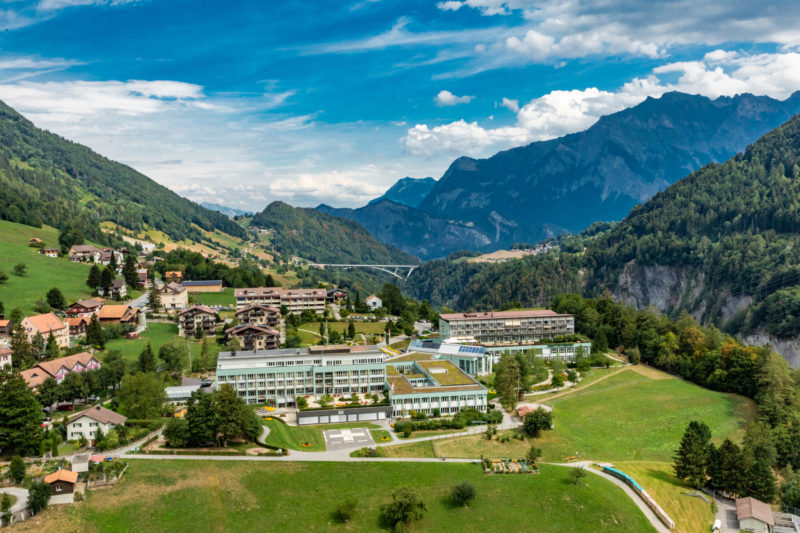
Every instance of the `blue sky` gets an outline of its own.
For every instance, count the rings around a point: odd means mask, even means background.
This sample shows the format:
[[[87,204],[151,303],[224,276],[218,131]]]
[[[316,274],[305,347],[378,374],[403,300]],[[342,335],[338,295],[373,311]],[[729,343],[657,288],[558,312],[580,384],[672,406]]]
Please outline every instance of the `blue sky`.
[[[132,166],[187,197],[258,211],[274,199],[300,205],[358,206],[381,193],[402,176],[439,178],[456,156],[485,157],[500,150],[585,129],[598,118],[672,89],[713,97],[751,92],[783,99],[800,87],[800,3],[783,1],[760,5],[750,1],[565,2],[509,0],[424,1],[358,0],[334,2],[295,1],[79,0],[41,0],[37,2],[3,1],[0,12],[0,97],[39,125]]]

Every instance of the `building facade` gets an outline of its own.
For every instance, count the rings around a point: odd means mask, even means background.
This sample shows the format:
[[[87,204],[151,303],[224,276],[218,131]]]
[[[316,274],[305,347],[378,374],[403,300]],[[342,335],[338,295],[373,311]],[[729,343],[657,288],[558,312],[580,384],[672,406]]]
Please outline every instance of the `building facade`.
[[[280,348],[280,332],[269,327],[253,324],[241,324],[224,330],[226,343],[235,338],[239,341],[241,349],[245,351],[260,350],[272,350]]]
[[[190,336],[194,334],[198,327],[202,328],[204,335],[214,335],[216,331],[217,320],[216,313],[213,309],[205,306],[196,305],[183,310],[178,315],[179,336]]]
[[[104,304],[104,300],[101,298],[92,298],[90,299],[85,299],[79,300],[69,306],[66,311],[67,316],[72,318],[77,317],[90,317],[97,314]]]
[[[280,322],[280,310],[277,308],[259,304],[248,306],[236,311],[235,315],[240,324],[250,324],[267,326],[273,328],[278,327]]]
[[[241,288],[234,291],[237,310],[256,304],[279,308],[283,305],[287,307],[290,313],[299,313],[307,309],[319,314],[323,314],[325,310],[326,294],[326,289],[285,289],[278,287],[263,287],[259,288]]]
[[[452,415],[465,408],[474,408],[485,413],[487,409],[488,390],[450,362],[445,360],[416,361],[396,361],[387,363],[387,381],[389,388],[389,400],[392,407],[392,417],[399,418],[410,416],[411,411],[433,415],[435,409],[442,415]]]
[[[47,341],[51,333],[53,335],[59,348],[68,348],[70,343],[69,327],[52,313],[47,313],[24,318],[22,322],[31,342],[32,342],[38,333]]]
[[[442,314],[439,322],[441,339],[473,341],[485,346],[498,346],[531,343],[545,339],[574,334],[574,316],[566,314],[558,314],[551,310],[527,310],[523,311],[509,311],[474,313],[464,313]]]
[[[159,295],[161,302],[161,307],[168,311],[179,311],[188,307],[188,291],[182,286],[174,282],[170,282],[159,288]]]
[[[95,405],[87,410],[77,414],[70,418],[66,425],[67,431],[67,440],[73,441],[78,440],[83,436],[93,447],[98,430],[102,430],[103,435],[107,435],[109,431],[120,425],[124,424],[127,418],[124,416],[99,405]]]
[[[32,368],[22,371],[21,375],[30,388],[35,388],[48,378],[52,377],[59,383],[63,380],[66,375],[71,372],[80,372],[97,369],[101,366],[100,362],[88,352],[81,353],[39,363]]]
[[[217,385],[230,384],[247,403],[269,403],[276,406],[295,406],[297,396],[312,395],[366,393],[383,392],[386,381],[386,366],[384,362],[387,355],[375,346],[359,346],[334,345],[330,346],[312,346],[307,348],[244,352],[219,352],[217,366]]]

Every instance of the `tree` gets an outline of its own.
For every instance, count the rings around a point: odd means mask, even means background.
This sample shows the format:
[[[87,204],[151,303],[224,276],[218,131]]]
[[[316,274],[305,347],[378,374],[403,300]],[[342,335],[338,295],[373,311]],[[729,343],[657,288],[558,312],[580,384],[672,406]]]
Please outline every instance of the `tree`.
[[[451,499],[454,503],[456,505],[463,507],[467,507],[471,501],[475,499],[477,492],[476,487],[467,481],[456,484],[451,491]]]
[[[552,427],[552,413],[540,406],[535,410],[526,414],[523,420],[522,429],[526,436],[536,438],[540,436],[541,431],[546,430],[550,430]]]
[[[570,369],[567,373],[567,380],[572,383],[573,383],[577,382],[578,376],[577,377],[577,372],[574,370]]]
[[[348,338],[353,339],[355,338],[356,334],[356,330],[355,325],[353,321],[349,321],[348,326],[347,334]]]
[[[345,524],[349,523],[355,514],[357,504],[355,500],[346,500],[338,505],[334,512],[334,516],[336,520],[340,522]]]
[[[5,524],[9,524],[11,520],[11,514],[10,510],[12,506],[11,498],[8,493],[3,493],[2,497],[0,500],[0,517]]]
[[[35,359],[40,360],[44,359],[45,353],[45,341],[43,337],[39,331],[37,331],[31,343],[31,348],[33,352]]]
[[[41,408],[35,394],[27,385],[19,373],[11,373],[4,369],[0,373],[0,447],[7,456],[13,453],[24,455],[38,454],[43,434],[41,426],[42,413]]]
[[[205,370],[210,368],[210,360],[209,362],[210,354],[210,350],[208,345],[208,341],[206,337],[203,337],[201,346],[200,359],[200,365],[201,369]]]
[[[9,278],[8,274],[4,271],[0,271],[0,284],[7,282]]]
[[[119,393],[119,401],[126,414],[131,418],[148,419],[157,417],[165,400],[165,395],[162,382],[156,375],[147,373],[138,372],[134,375],[129,374],[123,377]]]
[[[495,368],[495,388],[502,404],[508,408],[513,409],[518,400],[518,392],[520,384],[521,374],[518,360],[509,354],[505,354],[498,363]]]
[[[152,373],[156,372],[157,368],[156,364],[155,357],[152,350],[151,344],[149,342],[146,346],[142,351],[139,356],[138,361],[138,368],[139,372],[148,373]]]
[[[19,263],[14,266],[13,270],[13,274],[20,277],[25,276],[27,271],[27,267],[25,263]]]
[[[78,398],[85,398],[89,396],[89,389],[88,384],[83,372],[70,372],[64,376],[59,388],[61,400],[73,401]]]
[[[715,483],[718,489],[726,492],[732,495],[737,495],[742,493],[744,480],[743,469],[744,460],[739,446],[734,443],[729,439],[725,439],[718,449],[718,474],[719,478]]]
[[[86,283],[86,285],[93,289],[97,289],[101,284],[101,274],[100,270],[96,264],[93,264],[90,269],[88,277]]]
[[[212,395],[207,394],[200,390],[196,390],[191,396],[187,404],[187,410],[186,419],[188,423],[189,433],[188,444],[191,446],[202,446],[213,443],[216,439],[217,429],[219,422],[214,408]]]
[[[171,418],[167,423],[164,429],[163,434],[170,447],[176,448],[184,446],[188,440],[190,435],[189,428],[189,424],[187,420],[182,418]]]
[[[674,456],[674,469],[676,477],[687,483],[690,487],[698,489],[706,485],[706,468],[709,452],[710,430],[704,422],[692,421],[688,426],[681,441],[680,445]]]
[[[110,350],[107,354],[101,370],[101,380],[106,388],[116,389],[119,385],[126,371],[126,362],[119,350]]]
[[[48,359],[56,359],[59,355],[59,347],[55,338],[52,332],[50,332],[46,343],[45,352]]]
[[[239,437],[243,437],[251,440],[255,439],[260,431],[261,425],[260,419],[249,409],[244,401],[229,384],[224,384],[215,391],[213,404],[217,422],[217,436],[221,446],[226,446],[229,440]]]
[[[752,465],[746,474],[747,478],[747,489],[746,493],[750,496],[767,503],[772,503],[777,492],[777,488],[775,478],[769,463],[763,459],[757,459]]]
[[[97,315],[92,315],[90,322],[87,326],[86,337],[86,341],[89,345],[96,346],[103,350],[105,343],[105,334],[103,331]]]
[[[161,303],[159,291],[154,281],[153,284],[149,292],[148,296],[150,307],[153,312],[158,312],[161,308]]]
[[[113,249],[110,254],[109,264],[106,266],[113,272],[111,273],[116,273],[118,265],[115,251]]]
[[[37,387],[39,403],[44,407],[50,407],[58,400],[59,392],[59,386],[56,380],[52,377],[48,377]]]
[[[564,386],[564,381],[561,375],[562,374],[554,374],[552,377],[551,382],[551,386],[554,388],[560,388]]]
[[[51,494],[51,487],[47,484],[43,482],[37,482],[30,485],[27,503],[30,510],[33,515],[36,515],[47,507]]]
[[[637,345],[628,353],[628,359],[630,363],[635,365],[641,363],[641,353]]]
[[[21,320],[16,320],[13,331],[10,346],[13,355],[12,362],[13,367],[19,369],[26,369],[33,365],[34,359],[33,351],[28,334]]]
[[[167,371],[175,373],[180,373],[186,366],[188,359],[187,346],[181,341],[162,345],[159,350],[159,357],[164,363],[164,367]]]
[[[128,286],[133,289],[137,289],[140,288],[140,284],[137,269],[136,261],[133,254],[129,253],[125,259],[122,272],[123,278]]]
[[[61,291],[58,288],[54,287],[47,292],[46,297],[48,303],[52,308],[57,309],[64,309],[67,304],[65,299]]]
[[[85,243],[83,232],[77,228],[66,228],[61,230],[58,241],[59,241],[60,249],[62,254],[67,254],[72,246]]]
[[[382,519],[388,526],[394,529],[400,526],[406,526],[422,518],[427,508],[423,500],[415,493],[407,488],[403,487],[396,490],[392,496],[392,502],[384,505],[382,508]]]
[[[570,469],[569,477],[575,485],[578,485],[582,479],[586,477],[587,475],[586,469],[582,466],[578,466]]]
[[[542,456],[542,450],[538,447],[533,444],[532,443],[526,455],[526,459],[529,464],[534,465],[538,459],[538,458]]]
[[[24,479],[26,472],[26,467],[24,462],[21,456],[15,455],[12,459],[9,466],[8,474],[11,480],[17,485],[21,484]]]
[[[114,279],[114,275],[110,268],[107,266],[102,270],[101,275],[100,288],[102,288],[104,297],[108,298],[110,296],[109,292],[112,285]]]
[[[780,499],[782,505],[796,508],[800,508],[800,476],[789,467],[784,475],[785,480],[780,489]]]
[[[298,396],[296,399],[296,404],[299,410],[300,409],[305,409],[308,405],[306,398],[302,396]]]

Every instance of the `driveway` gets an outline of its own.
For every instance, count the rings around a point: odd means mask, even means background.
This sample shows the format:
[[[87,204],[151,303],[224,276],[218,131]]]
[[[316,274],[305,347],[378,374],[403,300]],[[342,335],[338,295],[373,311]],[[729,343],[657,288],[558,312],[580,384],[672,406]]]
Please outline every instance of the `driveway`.
[[[16,502],[12,506],[10,510],[13,514],[27,507],[28,494],[28,490],[26,489],[14,487],[6,487],[4,488],[0,488],[0,493],[7,493],[16,497],[17,498]]]

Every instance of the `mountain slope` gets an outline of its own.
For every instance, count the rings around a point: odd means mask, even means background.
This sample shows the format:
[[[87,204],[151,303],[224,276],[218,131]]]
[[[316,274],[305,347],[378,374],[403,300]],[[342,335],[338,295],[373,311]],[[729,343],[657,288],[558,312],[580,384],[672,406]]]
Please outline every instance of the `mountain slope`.
[[[219,212],[228,217],[232,217],[242,215],[247,215],[252,213],[247,211],[229,207],[214,203],[208,202],[199,202],[201,206],[209,210]]]
[[[487,159],[458,158],[418,207],[437,217],[474,222],[478,228],[496,228],[498,237],[492,240],[499,246],[508,244],[507,228],[516,228],[515,240],[537,240],[541,225],[548,224],[576,232],[599,220],[620,220],[638,203],[644,201],[676,180],[708,163],[727,159],[766,132],[778,126],[800,110],[799,92],[784,101],[747,94],[713,100],[699,96],[670,92],[657,99],[649,98],[640,105],[602,118],[586,131],[501,152]],[[519,231],[530,232],[532,238],[526,239]]]
[[[315,209],[334,215],[356,221],[369,231],[373,236],[382,242],[394,245],[406,252],[426,260],[445,256],[455,250],[478,249],[490,245],[491,241],[484,234],[467,224],[437,218],[412,207],[400,204],[384,199],[380,199],[358,209],[335,208],[322,204]]]
[[[49,224],[58,228],[79,227],[89,237],[100,238],[99,221],[111,221],[136,231],[149,227],[162,231],[176,240],[188,238],[200,240],[202,236],[196,226],[209,231],[216,229],[237,237],[245,236],[244,230],[222,214],[208,210],[178,195],[127,166],[110,160],[85,147],[38,128],[10,107],[0,101],[0,190],[0,218],[32,225]]]
[[[273,202],[251,219],[251,226],[271,230],[270,241],[275,250],[282,254],[292,254],[315,262],[328,263],[417,264],[418,259],[392,246],[381,243],[356,222],[309,208],[295,208],[282,202]]]
[[[437,181],[430,177],[415,179],[417,178],[406,177],[399,180],[380,197],[368,202],[371,204],[377,203],[383,200],[388,200],[397,204],[403,205],[416,208],[428,194],[434,186]]]

